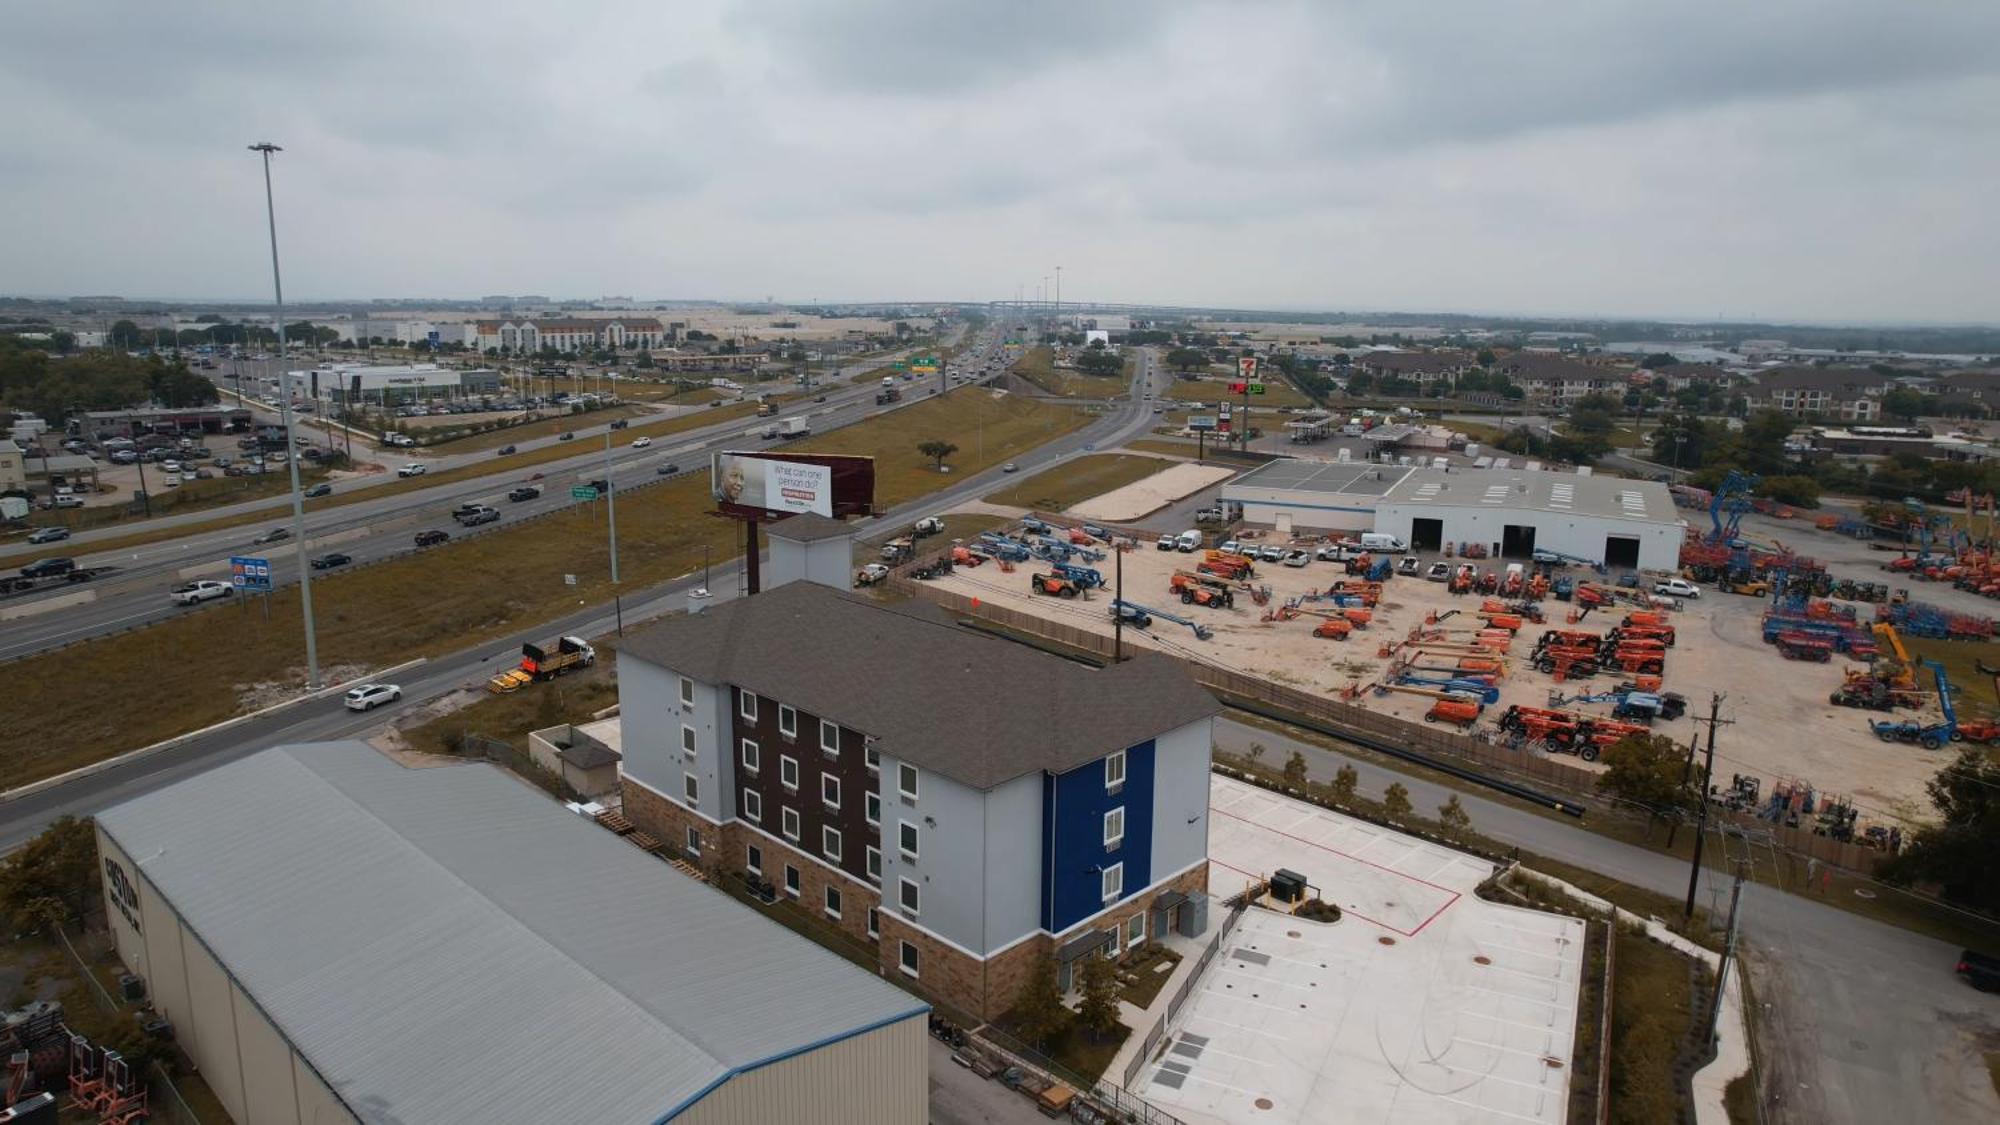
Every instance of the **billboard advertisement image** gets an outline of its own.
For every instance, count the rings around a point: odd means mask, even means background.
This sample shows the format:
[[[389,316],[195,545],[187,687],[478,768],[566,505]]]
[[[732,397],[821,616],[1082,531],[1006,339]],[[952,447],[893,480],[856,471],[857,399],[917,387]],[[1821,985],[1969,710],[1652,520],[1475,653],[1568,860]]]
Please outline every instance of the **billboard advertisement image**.
[[[750,457],[725,452],[715,454],[712,480],[715,499],[722,504],[777,513],[814,513],[829,517],[833,515],[833,469],[827,465]]]

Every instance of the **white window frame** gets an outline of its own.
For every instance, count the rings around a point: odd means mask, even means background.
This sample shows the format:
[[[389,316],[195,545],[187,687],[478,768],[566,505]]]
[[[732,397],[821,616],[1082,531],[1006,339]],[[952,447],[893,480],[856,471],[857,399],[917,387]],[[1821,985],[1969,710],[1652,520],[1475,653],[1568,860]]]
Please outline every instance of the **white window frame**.
[[[1122,898],[1124,894],[1122,863],[1114,863],[1104,867],[1101,873],[1100,880],[1101,902],[1110,903]]]
[[[781,809],[781,833],[786,839],[795,843],[800,840],[800,816],[796,809],[786,806]]]
[[[693,808],[699,808],[699,779],[694,773],[684,773],[684,803]]]
[[[867,745],[864,750],[864,763],[868,770],[879,775],[880,771],[880,754],[879,749],[872,745]]]
[[[693,707],[695,699],[694,683],[689,677],[679,676],[679,695],[681,704],[686,707]]]
[[[837,865],[841,860],[844,842],[840,830],[831,826],[822,826],[822,853],[825,858]]]
[[[898,790],[899,796],[908,801],[915,801],[919,798],[920,780],[920,772],[917,767],[906,762],[899,763]],[[910,784],[905,788],[905,781]]]
[[[1127,779],[1127,760],[1126,751],[1121,750],[1106,756],[1105,763],[1106,791],[1113,794],[1121,791]]]
[[[784,866],[784,889],[786,894],[795,899],[800,896],[801,877],[799,868],[789,863]]]
[[[781,736],[787,739],[792,739],[796,737],[796,711],[791,705],[779,704],[778,723]]]
[[[879,792],[871,790],[865,793],[864,802],[864,815],[867,823],[879,828],[881,821],[881,804]]]
[[[869,879],[879,886],[882,880],[881,867],[881,850],[873,845],[867,847],[866,864],[865,870]]]
[[[797,792],[799,783],[799,772],[797,760],[787,755],[780,754],[780,780],[782,787],[791,792]]]
[[[746,844],[745,865],[747,871],[754,875],[762,876],[762,848],[756,844]]]
[[[824,805],[836,811],[841,808],[841,782],[838,776],[831,774],[821,774],[821,800]],[[831,797],[828,794],[829,785],[831,789]]]
[[[681,728],[682,735],[681,744],[682,752],[688,756],[694,756],[697,752],[696,744],[697,740],[697,733],[695,728],[690,725],[683,724]]]
[[[1125,826],[1126,812],[1125,807],[1121,805],[1106,811],[1103,817],[1103,844],[1106,850],[1115,850],[1121,847],[1125,834]]]
[[[920,952],[917,947],[907,940],[902,940],[900,944],[899,957],[899,968],[901,972],[913,979],[920,979]],[[917,967],[913,967],[911,962],[916,962]]]
[[[753,789],[746,788],[742,790],[743,796],[743,817],[751,822],[761,824],[761,793]]]
[[[741,759],[744,770],[752,775],[756,775],[761,769],[761,749],[758,743],[752,739],[741,739]]]
[[[842,908],[844,904],[840,888],[832,883],[828,883],[823,889],[823,911],[827,917],[837,920],[842,919]]]
[[[869,907],[867,911],[866,922],[868,938],[878,939],[880,935],[879,916],[879,910],[875,907]]]
[[[754,722],[758,719],[759,701],[757,694],[747,690],[739,689],[739,716],[745,720]]]
[[[822,718],[819,722],[819,730],[820,748],[825,755],[838,758],[839,753],[839,734],[840,728],[838,724]],[[830,731],[832,735],[832,744],[828,746],[828,737]]]
[[[686,827],[686,835],[687,851],[695,856],[699,856],[701,852],[701,840],[698,828],[692,824]]]
[[[899,877],[898,907],[904,913],[913,917],[921,915],[921,886],[909,877]],[[913,897],[916,905],[909,904]]]
[[[910,861],[917,861],[920,856],[920,849],[915,845],[920,844],[921,828],[913,822],[902,819],[899,823],[898,840],[898,850],[904,858]],[[912,845],[904,845],[904,832],[906,828],[911,834]]]
[[[1130,949],[1143,944],[1146,939],[1146,912],[1142,910],[1129,918],[1126,925],[1126,947]],[[1136,925],[1136,934],[1134,929]]]

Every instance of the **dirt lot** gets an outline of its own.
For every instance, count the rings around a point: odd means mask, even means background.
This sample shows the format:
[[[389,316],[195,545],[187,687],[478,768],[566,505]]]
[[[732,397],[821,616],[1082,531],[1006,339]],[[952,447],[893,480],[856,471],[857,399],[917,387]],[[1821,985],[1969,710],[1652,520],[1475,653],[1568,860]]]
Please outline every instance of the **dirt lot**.
[[[1763,601],[1710,592],[1677,614],[1677,646],[1668,652],[1664,689],[1681,693],[1704,715],[1712,691],[1725,693],[1715,772],[1725,786],[1732,773],[1758,774],[1768,795],[1775,781],[1787,778],[1808,781],[1822,796],[1847,795],[1868,815],[1930,815],[1923,785],[1945,761],[1945,753],[1877,741],[1865,723],[1871,713],[1828,705],[1828,695],[1841,678],[1842,665],[1786,662],[1759,637]],[[1405,576],[1390,580],[1370,627],[1344,642],[1313,637],[1317,617],[1265,622],[1266,610],[1244,595],[1228,610],[1182,605],[1166,588],[1174,569],[1191,569],[1199,557],[1145,547],[1127,554],[1124,580],[1132,601],[1199,621],[1215,630],[1212,640],[1200,641],[1184,626],[1157,619],[1144,643],[1295,687],[1334,694],[1375,684],[1389,662],[1381,649],[1405,636],[1431,612],[1476,610],[1480,598],[1452,596],[1442,584]],[[1081,601],[1031,596],[1026,568],[1003,574],[992,563],[940,581],[942,587],[1074,625],[1109,633],[1110,592],[1097,590]],[[1525,659],[1541,629],[1567,623],[1568,603],[1546,601],[1547,624],[1527,626],[1515,641],[1499,704],[1487,708],[1476,729],[1489,729],[1508,705],[1547,706],[1551,690],[1606,691],[1622,678],[1609,673],[1565,686],[1529,666]],[[1271,606],[1346,578],[1344,564],[1316,561],[1296,570],[1273,563],[1259,564],[1254,582],[1272,587]],[[1425,696],[1360,691],[1357,703],[1413,720],[1432,702]],[[1686,718],[1656,727],[1680,741],[1693,737],[1698,725]],[[1623,615],[1598,612],[1578,626],[1601,632]],[[1577,710],[1609,714],[1609,704],[1583,704]]]

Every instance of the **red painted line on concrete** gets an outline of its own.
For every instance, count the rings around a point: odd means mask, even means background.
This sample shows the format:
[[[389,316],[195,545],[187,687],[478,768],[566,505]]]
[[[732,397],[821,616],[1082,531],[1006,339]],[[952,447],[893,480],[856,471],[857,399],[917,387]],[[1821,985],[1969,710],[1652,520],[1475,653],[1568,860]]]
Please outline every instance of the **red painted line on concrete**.
[[[1378,863],[1334,849],[1305,838],[1281,831],[1226,811],[1211,806],[1211,811],[1243,822],[1263,831],[1302,843],[1387,872],[1398,877],[1451,895],[1455,898],[1459,897],[1459,893],[1442,886]]]

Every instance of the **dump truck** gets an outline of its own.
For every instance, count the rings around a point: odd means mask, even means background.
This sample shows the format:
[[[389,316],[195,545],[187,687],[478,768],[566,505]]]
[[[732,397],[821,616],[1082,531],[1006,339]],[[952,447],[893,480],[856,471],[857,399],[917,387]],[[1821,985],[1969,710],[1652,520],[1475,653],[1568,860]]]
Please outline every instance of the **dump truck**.
[[[522,658],[516,668],[489,679],[489,691],[496,693],[509,693],[536,681],[552,679],[578,669],[590,667],[595,661],[594,647],[581,638],[574,636],[559,637],[554,653],[532,643],[522,645]]]
[[[778,412],[778,407],[776,403],[771,401],[760,401],[757,411],[757,417],[774,417]]]

